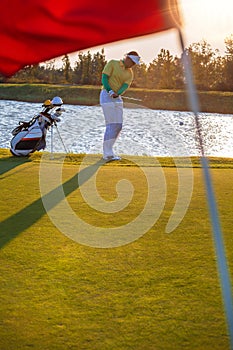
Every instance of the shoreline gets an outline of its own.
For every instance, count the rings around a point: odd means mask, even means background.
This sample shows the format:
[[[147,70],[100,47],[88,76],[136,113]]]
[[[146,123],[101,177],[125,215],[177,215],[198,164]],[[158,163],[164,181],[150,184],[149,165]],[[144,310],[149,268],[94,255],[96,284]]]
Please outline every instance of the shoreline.
[[[42,102],[47,99],[51,99],[55,96],[60,96],[63,100],[65,104],[80,105],[86,105],[90,106],[99,104],[99,94],[101,90],[101,86],[75,85],[63,85],[41,84],[8,84],[0,83],[0,100],[6,100],[28,102]],[[142,101],[131,100],[125,101],[125,105],[134,108],[145,108],[163,110],[186,111],[190,111],[188,102],[187,91],[179,90],[154,90],[148,89],[130,88],[124,96],[127,97],[140,100]],[[200,105],[200,112],[209,113],[233,114],[233,92],[207,91],[199,91],[198,94]]]

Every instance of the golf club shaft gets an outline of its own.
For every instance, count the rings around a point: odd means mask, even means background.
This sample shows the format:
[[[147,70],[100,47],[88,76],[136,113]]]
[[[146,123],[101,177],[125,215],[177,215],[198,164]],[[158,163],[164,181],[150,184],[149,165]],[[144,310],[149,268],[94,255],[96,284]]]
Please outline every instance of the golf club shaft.
[[[51,125],[51,153],[50,151],[51,154],[50,159],[53,159],[53,125]]]
[[[126,99],[138,101],[142,101],[142,99],[132,98],[133,97],[121,96],[125,99]]]

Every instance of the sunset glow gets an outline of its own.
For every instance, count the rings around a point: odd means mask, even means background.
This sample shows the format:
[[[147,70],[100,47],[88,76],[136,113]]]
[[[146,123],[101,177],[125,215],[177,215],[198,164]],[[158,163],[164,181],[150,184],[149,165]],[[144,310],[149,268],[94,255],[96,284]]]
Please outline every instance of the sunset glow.
[[[205,40],[211,45],[213,49],[219,49],[221,54],[224,54],[225,45],[223,41],[233,33],[233,22],[232,18],[233,10],[233,0],[223,0],[219,1],[213,0],[179,0],[179,6],[181,15],[183,19],[183,27],[182,29],[185,40],[186,47],[193,43],[196,43]],[[107,59],[115,58],[117,59],[121,57],[130,50],[135,50],[139,52],[144,62],[148,64],[150,62],[155,58],[162,48],[168,49],[173,55],[179,55],[181,51],[176,30],[170,30],[158,33],[138,38],[125,40],[114,43],[104,45],[105,53]],[[90,49],[91,53],[101,50],[103,46]],[[77,58],[77,52],[70,55],[71,60]],[[87,52],[88,50],[83,51]]]

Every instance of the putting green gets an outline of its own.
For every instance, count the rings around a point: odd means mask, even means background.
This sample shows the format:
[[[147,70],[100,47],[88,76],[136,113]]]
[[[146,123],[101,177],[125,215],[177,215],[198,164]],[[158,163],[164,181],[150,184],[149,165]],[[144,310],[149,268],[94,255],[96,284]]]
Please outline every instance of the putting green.
[[[164,158],[137,157],[124,159],[120,162],[99,164],[100,155],[91,155],[87,157],[85,177],[80,176],[84,155],[71,155],[65,159],[62,169],[62,183],[65,199],[73,213],[93,227],[103,227],[111,230],[120,226],[124,227],[141,214],[148,196],[148,188],[144,169],[153,172],[155,168],[163,173],[166,186],[165,204],[158,218],[147,232],[133,242],[113,248],[96,248],[73,241],[53,224],[43,205],[40,181],[41,152],[27,158],[13,158],[7,150],[0,150],[0,216],[0,285],[1,297],[0,320],[0,350],[46,349],[51,350],[84,349],[117,350],[121,349],[156,350],[205,349],[209,350],[230,349],[216,263],[216,259],[208,213],[202,174],[198,159],[192,159],[193,188],[189,205],[181,222],[171,233],[166,233],[166,226],[174,210],[179,190],[178,166],[174,165],[174,159]],[[233,159],[211,159],[211,171],[223,232],[226,251],[230,272],[233,279],[233,240],[232,235]],[[121,210],[110,213],[98,210],[88,204],[86,194],[82,192],[85,184],[96,174],[96,185],[100,198],[107,203],[113,204],[121,193],[124,199],[131,193],[130,203],[123,203]],[[53,161],[47,159],[47,164],[53,164],[52,171],[47,173],[48,178],[55,178],[54,169],[59,168],[63,155],[56,155]],[[185,175],[190,176],[190,164],[187,159],[179,159],[179,167],[185,180]],[[56,211],[60,200],[55,190],[52,210]],[[58,212],[62,222],[66,220],[65,212]],[[51,181],[53,189],[47,188],[48,193],[59,186]],[[158,185],[155,178],[155,190],[162,190]],[[122,179],[127,180],[125,189]]]

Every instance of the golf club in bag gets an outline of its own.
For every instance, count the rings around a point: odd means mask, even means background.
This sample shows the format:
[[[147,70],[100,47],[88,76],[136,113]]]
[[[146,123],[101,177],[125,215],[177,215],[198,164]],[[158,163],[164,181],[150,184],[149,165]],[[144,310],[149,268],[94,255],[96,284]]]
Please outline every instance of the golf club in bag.
[[[61,120],[59,118],[64,110],[61,106],[62,106],[63,102],[61,98],[57,96],[52,99],[52,101],[46,100],[42,106],[43,110],[39,114],[34,117],[28,122],[20,121],[19,124],[12,132],[13,137],[11,141],[11,145],[10,150],[13,155],[19,157],[23,156],[27,156],[36,151],[40,150],[45,149],[46,145],[46,138],[47,130]]]

